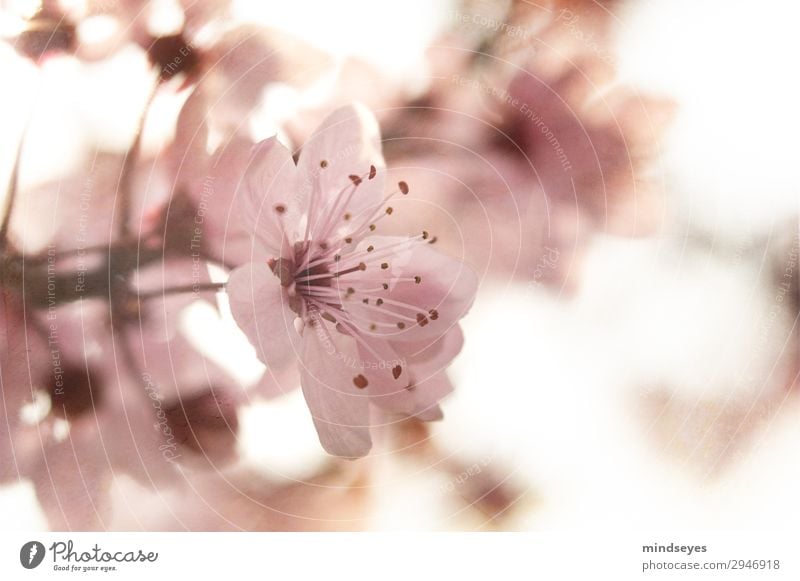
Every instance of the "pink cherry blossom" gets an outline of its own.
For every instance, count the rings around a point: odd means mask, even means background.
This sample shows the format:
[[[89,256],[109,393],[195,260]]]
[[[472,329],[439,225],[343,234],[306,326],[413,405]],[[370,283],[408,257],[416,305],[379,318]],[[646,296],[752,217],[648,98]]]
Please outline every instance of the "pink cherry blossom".
[[[155,492],[183,477],[176,465],[211,471],[235,458],[240,387],[224,372],[205,359],[177,329],[178,314],[188,304],[203,295],[157,293],[177,281],[191,280],[189,260],[167,258],[157,266],[151,263],[132,275],[130,294],[116,290],[98,291],[111,269],[86,271],[87,299],[69,301],[71,284],[53,283],[53,295],[36,275],[37,263],[31,258],[21,279],[21,267],[9,266],[0,273],[0,291],[3,308],[0,315],[0,416],[5,420],[0,432],[0,482],[29,479],[51,528],[58,530],[97,529],[109,526],[111,481],[117,476],[127,475]],[[63,272],[75,260],[65,255],[58,259],[57,280],[69,280]],[[21,259],[13,256],[8,263],[15,266]]]
[[[467,266],[438,252],[430,245],[436,239],[426,231],[410,237],[384,236],[377,233],[382,221],[391,219],[390,199],[408,192],[409,185],[400,181],[392,192],[384,196],[384,165],[377,121],[362,105],[341,107],[327,118],[305,144],[296,166],[290,153],[273,137],[255,147],[242,186],[242,219],[255,237],[252,262],[233,271],[227,286],[233,316],[254,345],[260,358],[277,374],[295,366],[322,445],[331,454],[346,457],[364,457],[371,448],[370,424],[374,423],[376,409],[431,420],[441,418],[438,401],[452,389],[443,369],[462,347],[462,337],[458,322],[472,306],[478,279]]]

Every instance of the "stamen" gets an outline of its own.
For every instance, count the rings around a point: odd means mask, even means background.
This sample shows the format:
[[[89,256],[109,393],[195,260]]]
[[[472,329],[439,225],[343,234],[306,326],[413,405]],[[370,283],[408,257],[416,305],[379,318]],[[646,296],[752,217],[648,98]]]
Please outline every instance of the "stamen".
[[[349,273],[358,271],[362,271],[366,270],[366,264],[362,262],[358,264],[358,265],[342,271],[339,271],[333,274],[334,277],[339,277]]]
[[[315,210],[317,206],[317,196],[320,191],[320,183],[319,178],[313,181],[311,194],[308,201],[308,207],[306,215],[306,222],[303,240],[303,246],[306,247],[310,236],[312,223],[316,224]],[[302,260],[299,260],[302,269],[304,263],[308,261],[308,253],[306,250],[306,256],[304,256]],[[327,166],[327,161],[323,160],[320,164],[323,168]],[[323,235],[319,238],[325,238]]]
[[[355,376],[353,380],[354,385],[359,389],[363,389],[367,387],[368,385],[368,380],[363,375],[359,374],[360,375]]]
[[[296,278],[294,282],[297,283],[307,283],[312,281],[333,278],[337,278],[350,273],[358,271],[363,271],[367,268],[365,263],[361,262],[356,266],[344,270],[331,273],[324,273],[313,275],[307,275]]]
[[[335,196],[334,201],[331,207],[326,209],[328,216],[319,226],[318,230],[321,238],[325,238],[329,237],[332,230],[336,224],[336,217],[341,212],[347,209],[348,205],[352,199],[363,180],[363,176],[351,175],[349,177],[353,185],[348,192],[348,187],[342,188],[339,193]]]
[[[375,206],[373,211],[366,207],[359,215],[366,212],[368,217],[353,231],[354,235],[361,232],[367,226],[371,232],[376,230],[375,224],[382,216],[393,214],[393,207],[386,208],[384,212],[381,212],[381,208],[386,205],[388,201],[398,193],[405,195],[409,190],[407,183],[403,181],[398,183],[399,189],[392,192],[383,199],[382,203]],[[370,170],[369,179],[372,179],[372,175],[374,166],[370,166]]]
[[[408,247],[415,242],[422,241],[422,236],[417,236],[402,240],[399,242],[393,243],[378,249],[374,254],[369,254],[375,250],[374,246],[370,245],[365,251],[351,253],[348,257],[348,261],[367,257],[371,260],[375,261],[380,257],[395,255],[397,248]],[[308,265],[307,268],[326,261],[324,258],[319,258]]]
[[[339,319],[339,322],[345,324],[360,320],[369,323],[384,327],[392,327],[399,324],[401,329],[405,328],[406,323],[415,323],[416,319],[391,310],[368,304],[361,308],[378,312],[385,316],[391,316],[396,322],[399,318],[399,323],[383,323],[379,321],[370,320],[367,315],[361,312],[342,309],[342,314],[347,316]],[[309,298],[309,300],[319,303],[322,299]],[[330,306],[330,303],[321,303]]]
[[[346,209],[356,192],[359,184],[363,181],[362,177],[355,175],[349,175],[352,185],[343,187],[333,199],[333,204],[325,204],[325,208],[319,208],[321,213],[319,217],[312,218],[317,193],[320,183],[319,179],[315,180],[311,198],[309,201],[309,207],[304,242],[307,242],[313,225],[313,229],[316,234],[315,238],[324,239],[328,239],[337,223],[337,216]],[[303,267],[311,259],[310,255],[306,254],[301,262]]]
[[[381,300],[381,304],[385,303],[389,305],[396,306],[413,312],[418,313],[421,307],[419,305],[415,305],[399,301],[394,300],[389,298],[382,299],[376,299],[376,304]],[[429,311],[430,316],[431,314],[431,319],[435,320],[438,316],[438,312],[433,312]],[[414,321],[414,319],[410,318],[405,318],[410,321]]]
[[[368,334],[380,332],[383,338],[394,328],[402,330],[415,324],[421,327],[438,318],[438,310],[426,310],[423,305],[414,305],[376,296],[399,282],[421,284],[422,276],[391,277],[391,273],[381,272],[389,270],[397,253],[423,242],[433,243],[436,239],[425,230],[419,235],[386,245],[369,244],[364,250],[357,250],[351,245],[362,241],[369,232],[375,232],[380,219],[393,214],[394,208],[385,204],[392,196],[409,194],[409,187],[405,181],[398,182],[398,189],[388,195],[379,206],[372,204],[362,210],[355,211],[349,207],[363,181],[375,179],[378,169],[371,164],[366,175],[348,175],[349,183],[334,196],[321,189],[322,179],[316,179],[309,200],[305,239],[294,246],[294,256],[285,265],[299,265],[291,278],[297,290],[298,313],[316,305],[319,309],[319,317],[331,323],[336,331],[352,337],[375,357],[380,357],[368,342]],[[366,271],[369,265],[372,276],[354,276],[347,280],[352,286],[334,280],[353,273]],[[353,377],[354,385],[363,390],[369,383],[364,373]],[[280,202],[273,207],[280,216],[288,211],[287,204]],[[392,367],[393,378],[398,379],[402,374],[402,365]],[[355,308],[357,303],[345,307],[349,298],[361,301],[362,307]],[[328,160],[320,160],[320,168],[328,167]],[[377,315],[368,311],[378,311]]]
[[[384,276],[376,279],[359,278],[359,283],[365,284],[370,283],[380,284],[380,288],[384,290],[389,290],[390,284],[386,282],[387,278],[388,277]],[[394,284],[403,282],[414,283],[415,279],[412,277],[397,277],[391,276],[390,282]],[[376,287],[370,290],[370,292],[374,292],[380,289]],[[359,292],[367,292],[367,289],[359,289]]]
[[[402,372],[402,368],[400,365],[396,365],[392,370],[392,374],[394,378],[394,379],[398,379],[400,376]]]
[[[360,336],[360,329],[349,323],[342,322],[341,324],[346,328],[347,328],[351,331],[351,335],[358,343],[364,347],[367,352],[377,359],[380,359],[381,357],[373,348],[371,345]]]
[[[282,202],[275,205],[273,208],[276,214],[277,226],[281,233],[282,240],[281,243],[281,253],[283,252],[285,244],[285,248],[291,248],[292,244],[290,243],[288,234],[286,230],[285,224],[282,218],[286,211],[286,205]]]

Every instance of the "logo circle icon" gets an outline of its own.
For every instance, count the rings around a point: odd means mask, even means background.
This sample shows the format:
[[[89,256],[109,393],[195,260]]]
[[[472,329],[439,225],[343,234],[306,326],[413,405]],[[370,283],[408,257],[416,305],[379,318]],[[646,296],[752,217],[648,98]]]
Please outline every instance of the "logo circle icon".
[[[30,541],[23,545],[20,551],[20,562],[25,569],[33,569],[39,566],[43,560],[46,552],[43,543],[36,541]]]

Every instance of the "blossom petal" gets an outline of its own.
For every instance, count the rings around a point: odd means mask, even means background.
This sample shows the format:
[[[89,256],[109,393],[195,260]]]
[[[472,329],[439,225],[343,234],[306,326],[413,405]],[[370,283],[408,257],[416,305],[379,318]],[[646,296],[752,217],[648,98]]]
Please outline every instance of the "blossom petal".
[[[180,204],[174,198],[169,210],[176,215],[174,220],[187,223],[191,234],[182,241],[190,253],[199,243],[204,251],[226,264],[239,266],[245,263],[271,258],[274,252],[267,256],[258,237],[253,237],[250,230],[254,227],[251,222],[240,218],[240,200],[249,190],[244,177],[250,167],[254,144],[249,138],[235,135],[222,142],[212,156],[205,156],[203,163],[186,163],[181,167],[191,176],[183,179],[190,185],[187,189],[191,203],[188,209],[181,212]]]
[[[304,338],[304,355],[302,360],[301,379],[302,390],[309,408],[322,445],[331,454],[342,457],[353,458],[365,456],[371,448],[371,439],[369,431],[369,396],[355,385],[361,371],[352,365],[358,355],[353,340],[343,335],[330,332],[323,322],[317,321],[313,327],[306,328]]]
[[[430,324],[426,325],[416,324],[392,339],[398,341],[423,341],[441,335],[466,315],[473,303],[478,288],[478,278],[472,269],[463,263],[439,252],[427,244],[413,246],[409,253],[408,260],[392,272],[403,281],[390,286],[389,297],[393,300],[424,307]],[[420,284],[407,280],[414,277],[420,277]]]
[[[374,251],[366,255],[379,257],[367,263],[364,270],[350,273],[345,277],[338,277],[336,284],[348,313],[362,328],[371,328],[370,332],[392,342],[405,341],[430,341],[444,334],[468,312],[477,290],[478,280],[473,270],[461,262],[438,252],[431,245],[398,237],[377,236],[364,239],[358,246],[359,253],[365,248],[374,247]],[[344,258],[338,267],[343,270],[353,269],[353,265]],[[392,249],[390,253],[383,252],[388,248]]]
[[[369,383],[368,390],[373,404],[386,410],[412,416],[439,419],[441,414],[437,404],[443,397],[452,391],[452,386],[444,371],[463,345],[463,333],[458,325],[436,341],[419,343],[401,342],[390,344],[383,340],[369,341],[369,347],[359,346],[359,366]]]
[[[412,386],[412,374],[407,361],[400,358],[386,341],[382,340],[369,341],[369,348],[360,344],[358,351],[359,357],[358,366],[362,374],[368,381],[368,392],[372,403],[383,409],[412,416],[415,409],[415,398],[411,390]]]
[[[438,403],[453,391],[453,386],[448,376],[443,370],[415,385],[414,391],[416,396],[416,402],[415,417],[424,421],[436,421],[443,419],[443,413]]]
[[[412,367],[414,375],[414,383],[418,384],[445,370],[462,349],[464,341],[463,331],[459,325],[455,325],[442,336],[420,342],[400,341],[392,343],[392,348],[402,358],[408,361]]]
[[[332,211],[337,219],[347,213],[351,214],[354,222],[368,220],[370,216],[382,203],[384,191],[384,175],[381,170],[386,166],[381,151],[380,131],[376,119],[363,105],[353,104],[336,110],[324,120],[304,145],[298,164],[299,171],[305,181],[304,191],[315,189],[310,202],[318,208],[310,208],[311,232],[327,230],[327,223]],[[342,191],[355,186],[354,182],[358,183],[356,192],[350,197]],[[342,195],[346,196],[345,200],[337,204]]]
[[[289,239],[293,240],[298,237],[301,206],[305,205],[300,195],[298,173],[290,152],[273,137],[259,143],[253,148],[242,186],[242,190],[238,193],[241,218],[245,224],[276,258],[281,256],[281,250],[288,251],[283,233],[287,232]]]
[[[370,393],[373,403],[383,409],[417,417],[427,421],[441,419],[442,412],[438,405],[440,400],[454,390],[444,370],[461,349],[464,342],[464,337],[460,327],[456,325],[443,336],[433,341],[427,341],[419,343],[399,342],[388,344],[383,341],[372,341],[369,347],[380,354],[380,360],[376,361],[374,357],[361,351],[365,368],[370,370],[364,373],[370,378]]]
[[[415,399],[414,415],[422,421],[434,421],[442,419],[443,415],[439,402],[453,391],[453,386],[445,370],[452,360],[462,350],[464,339],[460,325],[454,325],[445,335],[434,340],[419,343],[401,342],[394,344],[395,348],[410,364],[414,381],[414,387],[411,391]]]
[[[250,392],[255,396],[261,397],[268,400],[284,395],[294,390],[300,386],[300,377],[298,366],[292,363],[287,365],[282,369],[266,369],[260,380],[255,385]]]
[[[289,363],[295,361],[300,353],[300,338],[294,326],[295,315],[289,308],[285,294],[279,280],[266,264],[250,263],[235,270],[230,276],[227,287],[231,311],[235,320],[256,349],[259,358],[273,369],[279,370]]]

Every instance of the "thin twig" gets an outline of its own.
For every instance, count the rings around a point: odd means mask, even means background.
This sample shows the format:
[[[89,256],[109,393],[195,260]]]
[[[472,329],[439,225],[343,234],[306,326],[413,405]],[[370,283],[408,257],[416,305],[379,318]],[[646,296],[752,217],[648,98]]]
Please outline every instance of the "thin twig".
[[[138,160],[140,151],[143,132],[149,111],[161,82],[159,76],[148,96],[141,114],[134,139],[125,156],[118,186],[118,221],[120,234],[124,240],[130,236],[129,227],[133,193],[132,189],[133,171]]]
[[[185,285],[172,287],[139,293],[138,296],[141,299],[153,298],[175,294],[188,293],[197,293],[207,291],[215,291],[217,292],[225,290],[226,283],[199,283],[197,284]]]

